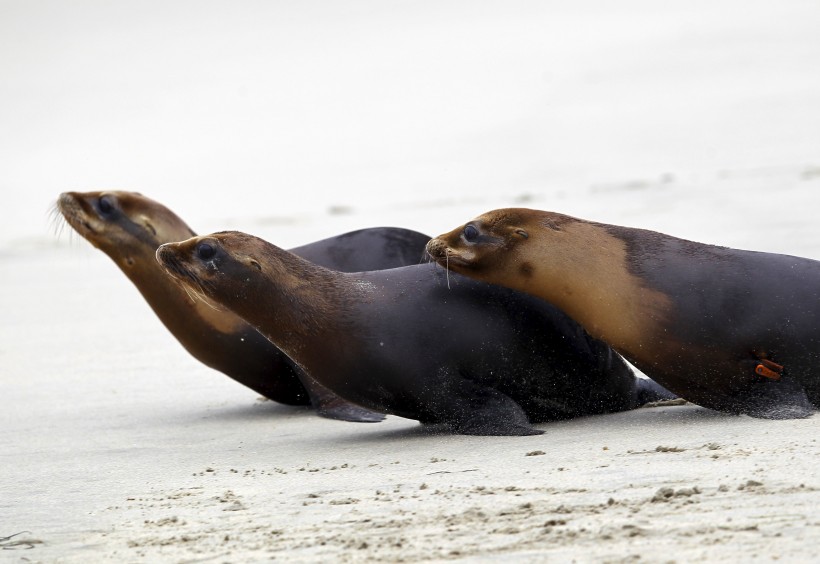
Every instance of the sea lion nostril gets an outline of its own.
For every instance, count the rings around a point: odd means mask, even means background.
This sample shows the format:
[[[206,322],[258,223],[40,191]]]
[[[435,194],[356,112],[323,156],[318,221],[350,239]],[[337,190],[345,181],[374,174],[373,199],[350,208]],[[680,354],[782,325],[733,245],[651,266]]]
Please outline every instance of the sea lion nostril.
[[[445,256],[450,250],[446,242],[441,239],[437,238],[431,240],[427,245],[426,249],[429,255],[434,258],[440,258]]]

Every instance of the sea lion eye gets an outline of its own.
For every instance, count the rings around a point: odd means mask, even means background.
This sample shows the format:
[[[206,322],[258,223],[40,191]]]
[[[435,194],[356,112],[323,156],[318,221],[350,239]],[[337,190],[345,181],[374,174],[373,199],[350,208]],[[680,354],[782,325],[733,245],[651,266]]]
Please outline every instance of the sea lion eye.
[[[469,224],[463,229],[463,234],[466,241],[471,242],[475,241],[479,237],[479,233],[478,229],[474,226]]]
[[[209,260],[215,256],[216,252],[213,246],[204,242],[199,244],[196,248],[196,252],[199,259],[204,260]]]
[[[98,208],[100,212],[104,215],[111,215],[116,210],[109,196],[101,196],[98,201]]]

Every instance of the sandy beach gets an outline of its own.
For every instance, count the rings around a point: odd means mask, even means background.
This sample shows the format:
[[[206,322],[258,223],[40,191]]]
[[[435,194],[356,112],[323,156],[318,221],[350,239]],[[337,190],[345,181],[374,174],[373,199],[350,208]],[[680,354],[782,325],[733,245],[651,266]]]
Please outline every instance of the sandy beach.
[[[11,1],[0,4],[0,119],[1,184],[6,203],[0,250],[0,562],[354,562],[507,561],[530,562],[816,562],[820,557],[820,419],[767,421],[721,414],[689,404],[661,405],[623,413],[538,425],[546,433],[533,437],[459,437],[392,416],[377,424],[357,424],[319,419],[310,410],[277,405],[196,362],[174,341],[112,261],[47,216],[62,190],[135,189],[170,206],[201,233],[236,227],[288,248],[356,228],[388,224],[439,234],[490,208],[521,205],[658,231],[702,242],[820,259],[820,36],[815,32],[820,10],[809,2],[679,2],[662,11],[649,2],[556,4],[489,3],[471,12],[466,2],[398,4],[391,11],[371,2],[264,5],[241,1],[234,10],[176,3],[159,17],[158,4],[38,3]]]

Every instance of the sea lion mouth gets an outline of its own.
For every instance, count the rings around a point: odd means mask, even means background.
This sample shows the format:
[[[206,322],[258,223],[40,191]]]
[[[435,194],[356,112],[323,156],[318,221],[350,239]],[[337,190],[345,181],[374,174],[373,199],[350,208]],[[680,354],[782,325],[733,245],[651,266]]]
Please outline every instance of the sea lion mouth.
[[[98,235],[98,231],[87,221],[83,218],[75,215],[66,215],[63,211],[62,216],[67,224],[83,237],[90,240],[93,236]]]
[[[187,277],[187,273],[182,267],[181,263],[172,249],[166,244],[164,244],[159,246],[156,252],[156,258],[159,263],[168,274],[174,278]]]
[[[467,267],[473,266],[470,262],[454,251],[448,250],[443,258],[438,259],[439,264],[446,267],[452,266]]]

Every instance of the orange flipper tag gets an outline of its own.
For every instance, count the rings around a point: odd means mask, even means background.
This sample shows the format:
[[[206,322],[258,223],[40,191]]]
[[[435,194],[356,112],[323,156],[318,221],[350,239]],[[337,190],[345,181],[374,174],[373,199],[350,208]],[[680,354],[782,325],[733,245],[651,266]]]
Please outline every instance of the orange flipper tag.
[[[783,370],[783,366],[765,359],[760,359],[759,363],[755,367],[755,373],[761,376],[777,381],[781,378]]]

